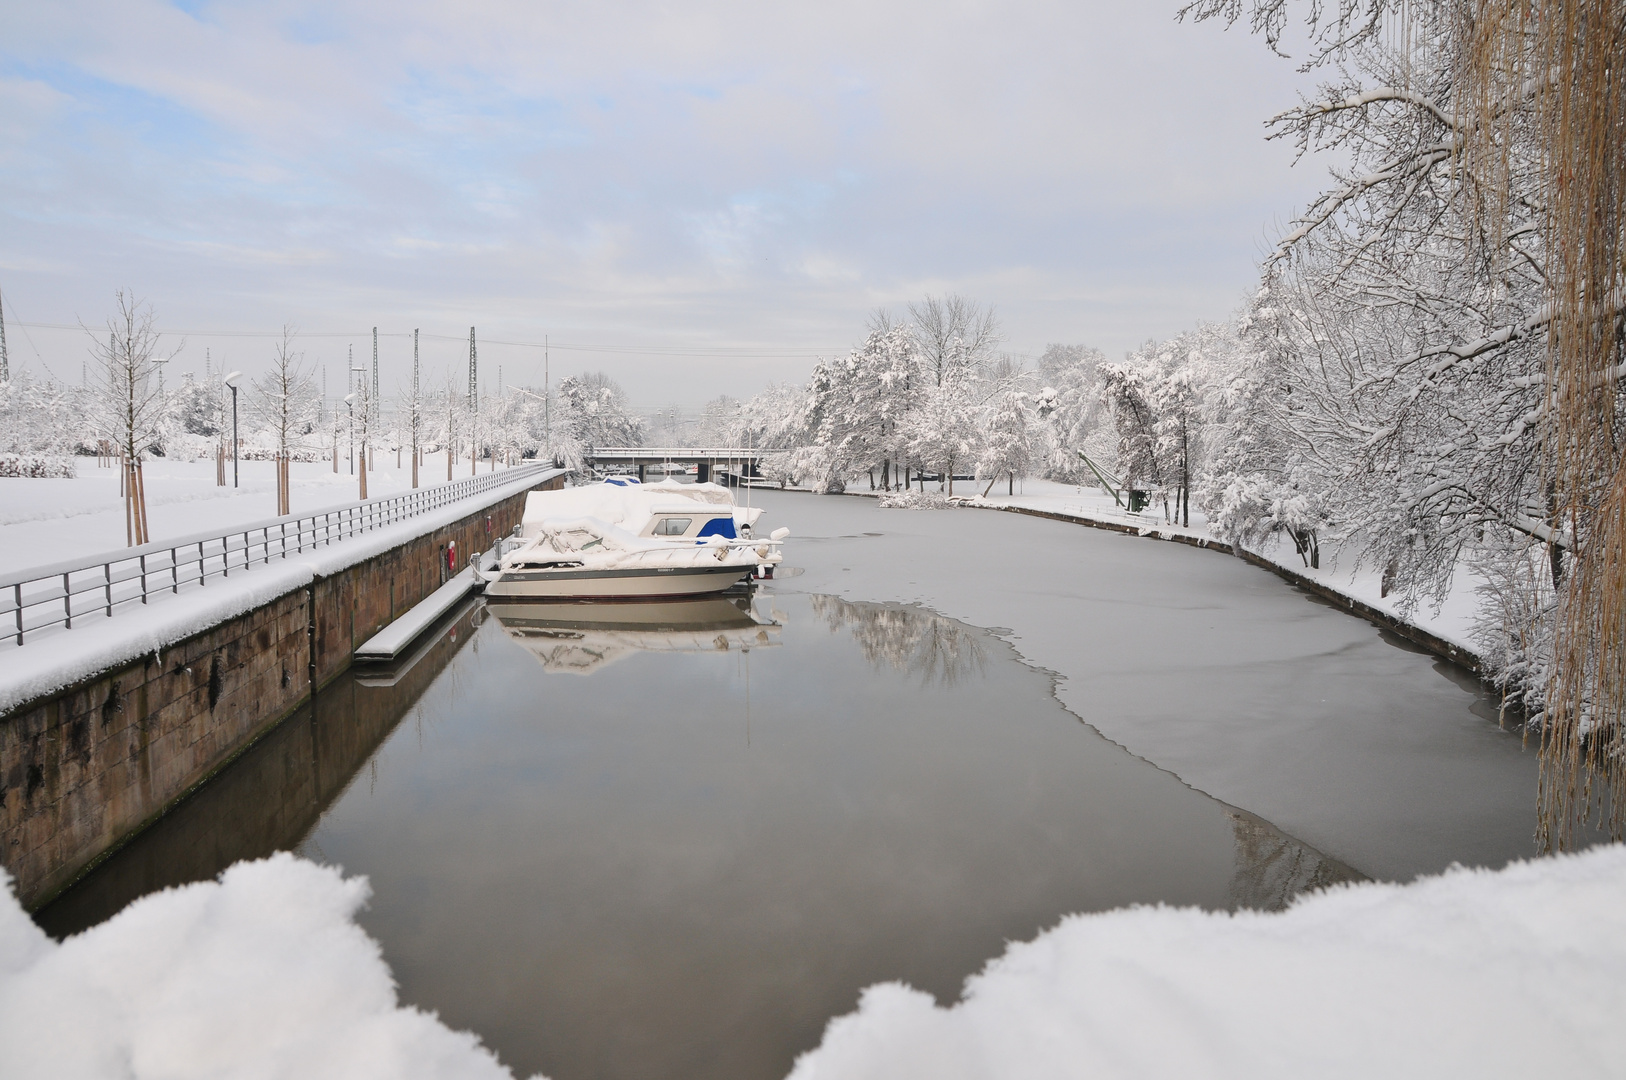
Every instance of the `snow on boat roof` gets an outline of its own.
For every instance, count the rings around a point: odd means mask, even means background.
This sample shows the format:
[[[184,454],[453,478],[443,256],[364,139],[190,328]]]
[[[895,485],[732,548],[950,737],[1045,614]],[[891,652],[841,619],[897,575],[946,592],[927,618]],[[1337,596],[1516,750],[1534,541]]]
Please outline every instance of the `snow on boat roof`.
[[[732,511],[733,499],[727,488],[714,484],[681,484],[670,481],[640,485],[615,482],[625,479],[617,477],[603,483],[551,491],[533,491],[528,495],[522,521],[522,533],[532,535],[545,522],[592,517],[635,533],[655,514],[694,513],[706,507]]]

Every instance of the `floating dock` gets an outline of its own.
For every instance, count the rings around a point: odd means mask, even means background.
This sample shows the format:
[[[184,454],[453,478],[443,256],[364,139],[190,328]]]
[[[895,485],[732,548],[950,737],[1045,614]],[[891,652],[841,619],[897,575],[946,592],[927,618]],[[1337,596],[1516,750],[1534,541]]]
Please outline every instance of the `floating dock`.
[[[472,592],[482,587],[482,583],[475,577],[471,566],[453,577],[399,618],[394,621],[355,650],[353,656],[354,663],[391,663],[407,652],[414,641]]]

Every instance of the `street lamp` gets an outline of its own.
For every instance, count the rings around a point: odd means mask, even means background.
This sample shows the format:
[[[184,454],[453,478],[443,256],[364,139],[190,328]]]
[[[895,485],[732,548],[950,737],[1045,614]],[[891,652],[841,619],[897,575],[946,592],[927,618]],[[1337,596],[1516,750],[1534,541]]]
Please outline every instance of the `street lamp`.
[[[232,392],[233,437],[232,444],[233,472],[233,484],[234,488],[238,487],[238,388],[237,381],[243,374],[239,371],[235,371],[226,377],[225,382]]]

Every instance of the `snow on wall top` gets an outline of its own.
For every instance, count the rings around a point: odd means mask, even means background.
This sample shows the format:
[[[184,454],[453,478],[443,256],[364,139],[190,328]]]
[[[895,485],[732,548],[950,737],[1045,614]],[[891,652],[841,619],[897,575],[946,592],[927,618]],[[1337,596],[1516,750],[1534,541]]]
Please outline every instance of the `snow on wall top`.
[[[550,473],[529,475],[470,498],[313,550],[277,559],[137,610],[124,609],[113,619],[84,618],[74,628],[0,652],[0,716],[108,670],[148,655],[159,655],[169,646],[304,587],[320,577],[330,576],[434,530],[444,527],[549,479]]]

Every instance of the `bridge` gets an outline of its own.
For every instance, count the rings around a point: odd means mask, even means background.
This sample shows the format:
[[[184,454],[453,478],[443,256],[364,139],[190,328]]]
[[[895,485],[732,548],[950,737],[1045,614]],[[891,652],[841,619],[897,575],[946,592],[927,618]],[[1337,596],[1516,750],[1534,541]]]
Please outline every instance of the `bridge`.
[[[736,447],[592,447],[584,453],[584,461],[594,468],[621,467],[635,470],[641,483],[650,467],[670,464],[697,466],[697,482],[709,482],[715,472],[722,471],[737,477],[760,478],[758,467],[762,458],[780,450],[753,450]]]

